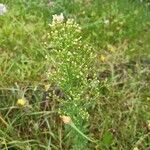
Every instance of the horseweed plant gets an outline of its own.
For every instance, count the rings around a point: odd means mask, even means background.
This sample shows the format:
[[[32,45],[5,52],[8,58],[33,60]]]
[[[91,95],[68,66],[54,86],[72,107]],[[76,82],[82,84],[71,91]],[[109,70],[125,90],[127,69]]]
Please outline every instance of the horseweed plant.
[[[81,35],[82,31],[80,26],[72,19],[65,20],[63,14],[59,14],[61,15],[53,15],[53,19],[51,24],[49,24],[49,32],[47,33],[46,40],[48,42],[44,42],[45,46],[49,51],[49,53],[47,56],[48,61],[49,61],[53,62],[51,66],[47,66],[47,79],[50,80],[61,87],[66,94],[67,95],[67,99],[61,102],[59,111],[62,116],[62,114],[70,116],[78,122],[80,117],[80,119],[88,119],[88,114],[87,110],[83,107],[84,102],[84,98],[83,96],[84,90],[87,84],[87,80],[86,79],[88,71],[90,67],[90,60],[94,59],[94,54],[91,47],[82,41],[82,37]]]
[[[18,0],[2,0],[0,6],[0,97],[1,101],[0,106],[0,149],[11,149],[27,150],[32,149],[36,150],[40,149],[45,150],[60,150],[64,149],[69,150],[110,150],[150,150],[150,88],[149,35],[149,13],[148,0],[130,0],[118,0],[114,1],[106,0],[76,0],[72,1],[66,0],[33,0],[24,1]],[[62,12],[60,15],[54,14],[62,11],[65,12],[65,17]],[[52,18],[51,22],[48,21],[51,15]],[[70,16],[76,19],[67,19]]]
[[[71,127],[72,127],[80,134],[75,136],[74,141],[76,145],[83,147],[83,141],[81,146],[81,141],[78,139],[83,138],[89,140],[89,138],[83,133],[84,132],[83,122],[88,120],[89,114],[87,108],[83,106],[87,104],[85,96],[87,91],[88,82],[87,79],[87,75],[91,66],[91,61],[93,61],[95,57],[94,51],[92,50],[91,46],[84,42],[81,35],[82,33],[81,27],[72,19],[65,20],[62,14],[59,15],[53,15],[53,19],[51,24],[49,24],[49,31],[44,42],[45,48],[49,50],[49,52],[46,57],[47,57],[47,61],[52,61],[51,66],[47,66],[47,78],[49,82],[58,85],[62,89],[65,94],[65,99],[62,100],[58,99],[60,106],[58,111],[60,115],[70,116],[74,123]]]

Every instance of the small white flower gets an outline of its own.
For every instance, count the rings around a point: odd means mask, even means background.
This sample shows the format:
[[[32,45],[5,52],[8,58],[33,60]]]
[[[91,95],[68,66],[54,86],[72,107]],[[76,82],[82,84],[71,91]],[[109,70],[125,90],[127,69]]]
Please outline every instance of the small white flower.
[[[138,149],[140,148],[136,147],[132,150],[140,150]]]
[[[4,4],[0,3],[0,15],[2,15],[7,12],[6,6]]]
[[[49,56],[45,55],[45,59],[49,58],[47,57]]]
[[[109,20],[107,19],[105,19],[104,22],[104,24],[108,25],[109,24]]]
[[[53,14],[53,23],[62,23],[64,20],[64,16],[62,12],[60,15],[55,14],[54,16]]]

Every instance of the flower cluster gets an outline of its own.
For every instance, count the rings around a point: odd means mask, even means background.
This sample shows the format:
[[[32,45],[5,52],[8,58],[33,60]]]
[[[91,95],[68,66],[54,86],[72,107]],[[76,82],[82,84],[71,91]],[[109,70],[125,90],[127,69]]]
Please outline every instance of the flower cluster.
[[[65,23],[64,18],[64,17],[62,13],[59,15],[53,15],[52,23],[48,25],[50,26],[50,31],[51,32],[47,33],[47,40],[50,41],[51,41],[50,46],[53,47],[57,48],[57,50],[69,49],[75,46],[80,45],[80,41],[82,37],[80,35],[81,29],[79,25],[72,19],[68,19]],[[45,42],[46,47],[47,46],[47,42]]]
[[[89,45],[82,40],[82,31],[80,25],[76,23],[74,19],[69,19],[65,21],[64,18],[65,18],[62,13],[59,15],[53,15],[53,19],[51,24],[49,24],[49,31],[47,34],[46,39],[44,42],[45,49],[46,48],[50,49],[49,53],[49,57],[47,54],[47,60],[52,62],[53,63],[53,67],[49,66],[47,70],[47,76],[48,80],[52,80],[57,84],[63,89],[65,88],[65,92],[73,98],[68,98],[68,100],[60,104],[64,106],[60,108],[60,115],[65,114],[70,116],[74,119],[77,120],[73,117],[79,115],[81,119],[87,119],[89,115],[86,109],[83,109],[82,102],[83,104],[84,98],[82,97],[82,93],[85,86],[86,88],[86,81],[87,73],[89,70],[91,64],[89,62],[94,59],[95,56],[90,45]],[[52,68],[55,68],[55,71],[52,71]]]

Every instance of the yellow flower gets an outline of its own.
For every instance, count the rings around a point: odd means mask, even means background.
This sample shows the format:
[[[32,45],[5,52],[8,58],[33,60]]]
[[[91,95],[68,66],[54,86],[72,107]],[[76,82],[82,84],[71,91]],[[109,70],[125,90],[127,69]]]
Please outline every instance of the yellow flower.
[[[46,85],[44,85],[45,91],[48,91],[50,87],[50,85],[48,84]]]
[[[68,116],[61,116],[62,121],[66,124],[71,124],[72,122],[71,118]]]
[[[107,60],[106,56],[102,55],[101,54],[100,59],[101,61],[106,62]]]
[[[107,47],[108,50],[112,52],[115,52],[116,51],[116,47],[112,45],[108,44]]]
[[[150,97],[147,97],[147,100],[150,100]]]
[[[26,99],[22,98],[17,100],[17,104],[19,107],[23,107],[27,106],[28,102]]]
[[[138,149],[140,148],[136,147],[132,150],[140,150]]]

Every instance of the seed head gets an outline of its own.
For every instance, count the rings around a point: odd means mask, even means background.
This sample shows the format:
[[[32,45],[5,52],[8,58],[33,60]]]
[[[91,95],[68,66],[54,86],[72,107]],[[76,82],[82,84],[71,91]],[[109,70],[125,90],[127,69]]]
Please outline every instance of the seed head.
[[[66,124],[69,124],[69,126],[72,122],[71,118],[68,116],[61,116],[62,121]]]

